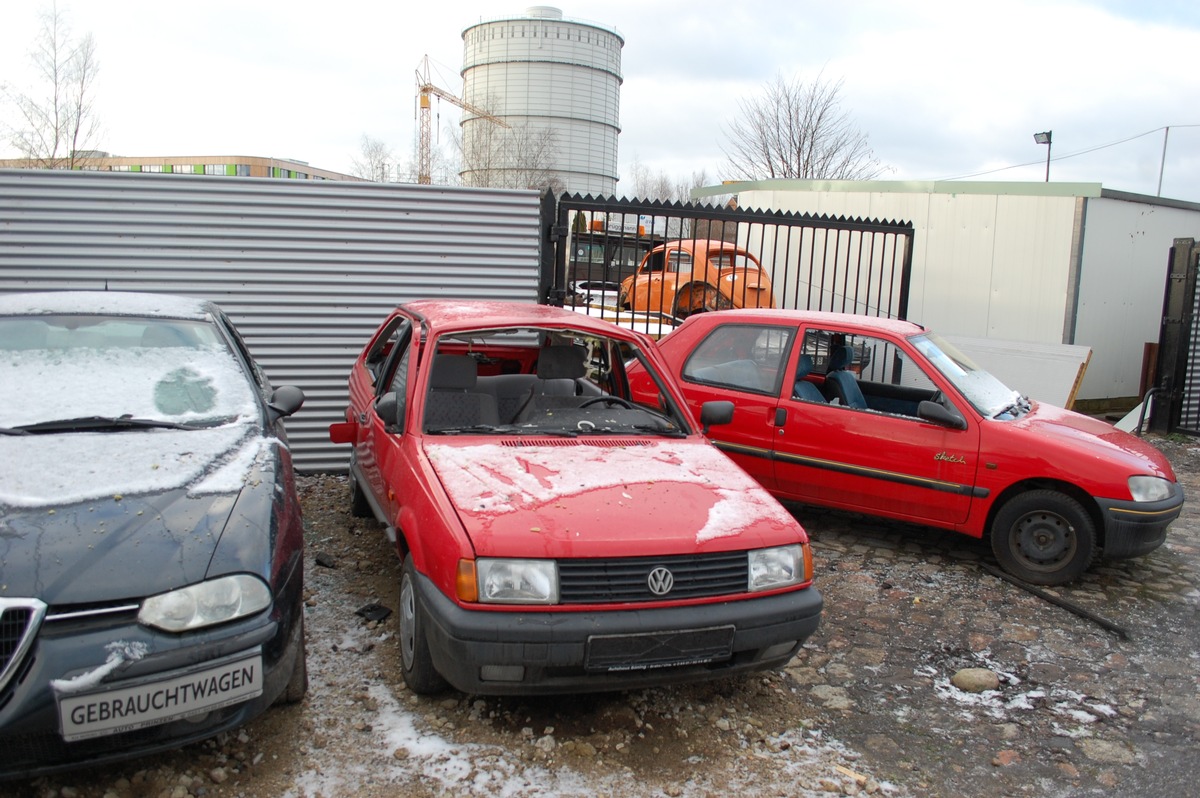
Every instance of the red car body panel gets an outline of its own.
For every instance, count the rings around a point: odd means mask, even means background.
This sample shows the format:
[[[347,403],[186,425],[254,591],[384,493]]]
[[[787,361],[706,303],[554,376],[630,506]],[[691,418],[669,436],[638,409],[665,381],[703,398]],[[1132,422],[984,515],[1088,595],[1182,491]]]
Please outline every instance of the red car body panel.
[[[371,338],[351,369],[346,421],[330,427],[331,440],[354,445],[350,476],[356,499],[388,527],[401,559],[410,558],[422,593],[421,610],[435,665],[457,688],[473,692],[511,693],[623,688],[777,666],[816,628],[821,602],[808,574],[784,587],[751,590],[747,584],[694,595],[655,594],[631,600],[605,599],[602,589],[592,599],[512,605],[462,598],[458,583],[464,566],[485,558],[559,563],[559,569],[583,560],[639,567],[733,554],[744,562],[749,551],[809,544],[802,527],[780,504],[699,433],[678,387],[666,376],[666,367],[650,338],[558,307],[499,302],[420,301],[397,307]],[[457,397],[443,393],[434,364],[453,358],[477,371],[456,394],[496,392],[504,380],[532,385],[543,347],[562,349],[565,341],[586,352],[587,376],[574,379],[574,394],[530,421],[522,414],[534,395],[533,386],[513,417],[459,427],[432,429],[430,420]],[[647,631],[685,637],[708,625],[704,615],[720,604],[721,629],[736,630],[731,659],[719,655],[625,663],[630,674],[584,665],[582,659],[593,637],[640,640]],[[490,682],[478,674],[499,661],[528,675],[516,683]],[[656,399],[644,407],[632,404],[627,385],[635,376]],[[524,651],[533,641],[559,663],[555,670]],[[551,628],[557,643],[542,643]]]
[[[929,331],[913,323],[858,315],[782,310],[733,310],[695,315],[656,343],[693,408],[705,401],[728,399],[737,405],[733,423],[713,430],[709,437],[778,497],[952,529],[977,537],[985,536],[1000,504],[1019,491],[1052,487],[1080,500],[1097,518],[1101,544],[1119,550],[1116,538],[1105,540],[1116,516],[1121,522],[1146,521],[1146,529],[1161,533],[1179,512],[1183,498],[1168,460],[1152,446],[1099,420],[1034,401],[1015,418],[986,418],[912,343]],[[874,341],[910,365],[897,384],[914,377],[913,365],[928,375],[927,399],[940,392],[945,402],[961,414],[961,428],[916,417],[918,413],[878,412],[795,398],[791,380],[779,376],[797,374],[806,345],[838,336]],[[766,372],[767,387],[747,389],[688,377],[689,362],[715,333],[727,324],[749,330],[771,329],[790,338],[783,366]],[[1139,514],[1127,481],[1138,474],[1172,482],[1173,497]],[[801,379],[825,390],[829,376],[814,369]],[[728,357],[751,357],[746,351],[729,353]]]

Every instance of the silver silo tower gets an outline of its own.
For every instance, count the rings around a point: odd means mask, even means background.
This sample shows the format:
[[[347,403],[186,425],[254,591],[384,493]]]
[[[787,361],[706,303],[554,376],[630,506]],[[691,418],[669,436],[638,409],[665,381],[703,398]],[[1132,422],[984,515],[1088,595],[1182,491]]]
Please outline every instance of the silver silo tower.
[[[465,111],[462,116],[463,182],[468,185],[524,188],[533,171],[544,170],[560,188],[573,193],[613,195],[617,180],[621,51],[625,40],[615,29],[584,21],[564,19],[561,10],[546,6],[527,7],[525,13],[481,22],[464,28],[463,101],[489,113],[493,118]],[[495,123],[500,118],[508,127]]]

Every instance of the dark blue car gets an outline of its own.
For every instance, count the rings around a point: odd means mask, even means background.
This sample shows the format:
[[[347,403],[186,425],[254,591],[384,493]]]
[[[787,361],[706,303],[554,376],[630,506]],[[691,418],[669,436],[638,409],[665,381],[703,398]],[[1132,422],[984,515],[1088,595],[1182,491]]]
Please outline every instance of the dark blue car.
[[[20,778],[69,767],[97,764],[179,746],[243,724],[275,702],[298,702],[307,690],[302,605],[303,529],[283,419],[301,407],[303,394],[291,385],[272,389],[223,311],[208,301],[161,295],[108,292],[59,292],[0,296],[0,641],[0,778]]]

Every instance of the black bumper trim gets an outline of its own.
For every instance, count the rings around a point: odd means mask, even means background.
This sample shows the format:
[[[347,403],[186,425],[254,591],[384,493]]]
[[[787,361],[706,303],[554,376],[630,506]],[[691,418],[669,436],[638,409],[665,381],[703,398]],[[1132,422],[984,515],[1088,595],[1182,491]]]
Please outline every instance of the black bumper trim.
[[[595,612],[476,611],[464,609],[444,595],[422,574],[417,580],[431,656],[439,673],[459,691],[478,694],[530,694],[633,689],[676,682],[694,681],[783,666],[792,657],[799,645],[816,631],[824,601],[815,587],[757,598],[665,608],[637,608]],[[654,665],[596,672],[585,669],[589,640],[596,637],[689,632],[727,625],[734,628],[730,657],[722,660],[660,668]],[[485,681],[479,676],[482,665],[524,667],[522,681]],[[776,648],[784,643],[795,643],[784,650]]]

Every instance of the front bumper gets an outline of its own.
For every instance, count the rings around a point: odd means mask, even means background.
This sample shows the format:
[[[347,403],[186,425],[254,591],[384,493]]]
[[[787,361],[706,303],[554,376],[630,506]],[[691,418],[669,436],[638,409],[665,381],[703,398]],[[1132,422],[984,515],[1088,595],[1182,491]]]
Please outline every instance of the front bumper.
[[[172,749],[239,726],[266,710],[285,689],[303,645],[299,601],[286,611],[266,614],[208,632],[192,633],[185,640],[146,629],[133,622],[120,625],[65,622],[62,629],[43,627],[28,658],[26,669],[0,696],[0,780],[26,778],[70,768],[98,765]],[[119,690],[139,688],[149,691],[157,685],[213,673],[223,665],[261,661],[261,695],[189,716],[126,731],[118,729],[85,739],[65,740],[58,701],[74,699],[74,693],[55,692],[49,683],[93,672],[104,663],[109,643],[144,646],[149,654],[120,666],[80,694],[96,696],[78,716],[83,722],[95,722]]]
[[[735,601],[661,608],[581,612],[475,611],[463,609],[439,591],[430,580],[418,574],[424,626],[434,665],[442,676],[460,691],[477,694],[535,694],[636,689],[650,686],[717,678],[746,672],[782,667],[817,629],[824,600],[815,588]]]
[[[1171,496],[1159,502],[1136,502],[1124,500],[1098,499],[1104,523],[1103,555],[1110,558],[1127,558],[1141,556],[1160,546],[1165,540],[1168,527],[1180,515],[1184,501],[1183,488],[1176,482]]]

